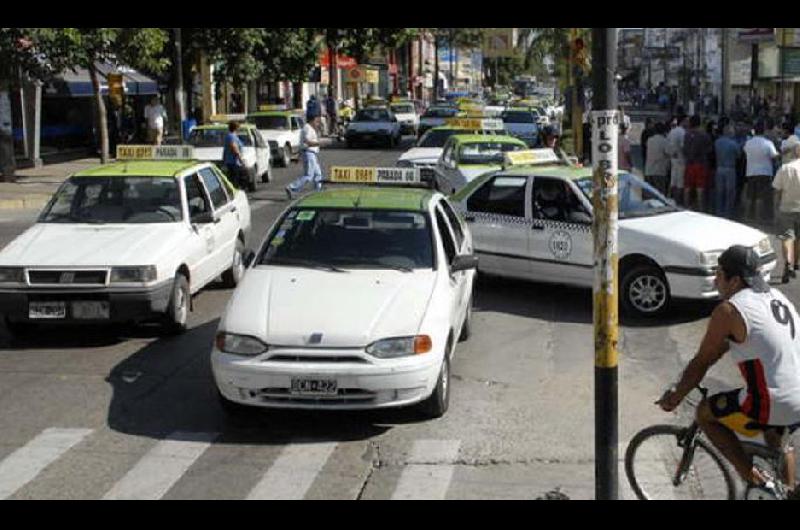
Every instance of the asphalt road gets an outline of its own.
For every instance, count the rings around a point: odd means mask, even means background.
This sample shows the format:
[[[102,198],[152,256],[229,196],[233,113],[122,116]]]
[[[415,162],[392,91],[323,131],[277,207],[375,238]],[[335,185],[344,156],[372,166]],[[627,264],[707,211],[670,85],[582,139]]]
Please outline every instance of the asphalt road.
[[[219,499],[269,498],[346,499],[437,498],[460,499],[534,499],[558,489],[574,500],[594,497],[593,353],[591,295],[588,290],[496,279],[482,279],[477,286],[472,339],[458,346],[453,371],[451,408],[444,418],[426,422],[413,409],[353,413],[259,412],[243,425],[229,422],[218,405],[208,357],[219,317],[231,293],[217,284],[196,295],[188,333],[164,340],[145,327],[136,328],[43,330],[35,339],[16,343],[0,327],[0,499],[75,499],[120,498]],[[679,421],[678,417],[660,412],[652,403],[677,376],[698,345],[713,304],[680,303],[671,317],[655,322],[626,321],[621,333],[619,385],[620,458],[629,439],[646,425]],[[254,231],[260,238],[287,203],[282,187],[301,170],[297,164],[275,171],[276,180],[252,196]],[[391,165],[411,141],[394,150],[348,150],[334,146],[322,151],[322,164]],[[32,223],[33,213],[19,212],[0,215],[0,247]],[[721,388],[738,384],[738,370],[726,359],[713,372],[708,385]],[[796,285],[784,290],[796,303],[800,298]],[[631,497],[620,468],[622,497]]]

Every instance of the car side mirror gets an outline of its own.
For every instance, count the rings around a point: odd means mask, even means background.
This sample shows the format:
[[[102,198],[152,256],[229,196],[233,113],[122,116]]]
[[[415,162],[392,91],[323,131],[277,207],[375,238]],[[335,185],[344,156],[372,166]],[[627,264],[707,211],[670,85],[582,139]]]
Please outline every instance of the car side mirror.
[[[192,224],[209,224],[217,222],[212,212],[201,212],[203,213],[198,213],[192,216],[191,219]]]
[[[245,268],[249,268],[251,266],[255,259],[256,255],[254,251],[252,250],[247,250],[243,257],[243,263],[245,267]]]
[[[470,254],[471,255],[457,255],[454,259],[451,265],[451,272],[466,271],[464,270],[476,269],[478,265],[478,257]]]

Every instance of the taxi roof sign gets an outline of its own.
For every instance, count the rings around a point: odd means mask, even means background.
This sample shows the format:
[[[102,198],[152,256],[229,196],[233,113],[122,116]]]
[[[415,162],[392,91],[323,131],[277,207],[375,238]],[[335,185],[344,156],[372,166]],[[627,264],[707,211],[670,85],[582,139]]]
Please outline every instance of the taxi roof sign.
[[[217,114],[215,115],[211,115],[209,119],[210,123],[227,123],[231,121],[238,121],[242,122],[246,120],[246,114]]]
[[[501,119],[483,118],[467,118],[461,117],[459,118],[449,118],[445,119],[445,124],[454,127],[459,127],[471,130],[500,130],[504,129],[504,125]]]
[[[383,167],[350,167],[336,166],[330,168],[330,176],[328,182],[335,183],[358,184],[386,184],[417,185],[421,183],[419,170],[415,168]]]
[[[559,164],[561,161],[553,149],[548,148],[524,150],[504,153],[507,165],[512,166],[541,165],[552,164]]]
[[[117,160],[191,160],[195,158],[194,153],[194,147],[189,145],[118,145],[116,153]]]
[[[284,104],[270,104],[266,105],[260,105],[259,110],[263,112],[280,111],[286,111],[288,107]]]

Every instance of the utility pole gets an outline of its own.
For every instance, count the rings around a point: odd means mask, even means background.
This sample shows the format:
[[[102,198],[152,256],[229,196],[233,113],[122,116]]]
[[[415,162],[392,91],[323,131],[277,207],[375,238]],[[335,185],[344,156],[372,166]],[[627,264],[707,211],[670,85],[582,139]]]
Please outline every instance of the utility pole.
[[[594,268],[593,307],[595,358],[594,386],[595,390],[595,494],[597,500],[616,500],[618,496],[618,246],[618,203],[617,172],[618,130],[621,117],[617,111],[617,97],[616,74],[617,28],[593,28],[593,104],[592,121],[593,200]]]
[[[184,87],[183,73],[182,52],[182,37],[181,28],[174,28],[175,54],[174,73],[175,71],[175,101],[178,120],[177,127],[178,133],[183,140],[183,124],[187,118],[185,102],[186,102]]]

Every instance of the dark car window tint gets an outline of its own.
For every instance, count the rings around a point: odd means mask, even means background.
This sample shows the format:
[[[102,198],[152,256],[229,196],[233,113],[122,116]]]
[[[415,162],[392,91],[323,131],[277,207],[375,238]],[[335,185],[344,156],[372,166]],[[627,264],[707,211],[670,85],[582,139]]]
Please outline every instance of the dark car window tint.
[[[527,177],[495,177],[486,183],[470,196],[467,202],[468,210],[474,212],[489,213],[521,217],[525,217],[525,192],[527,181]]]

